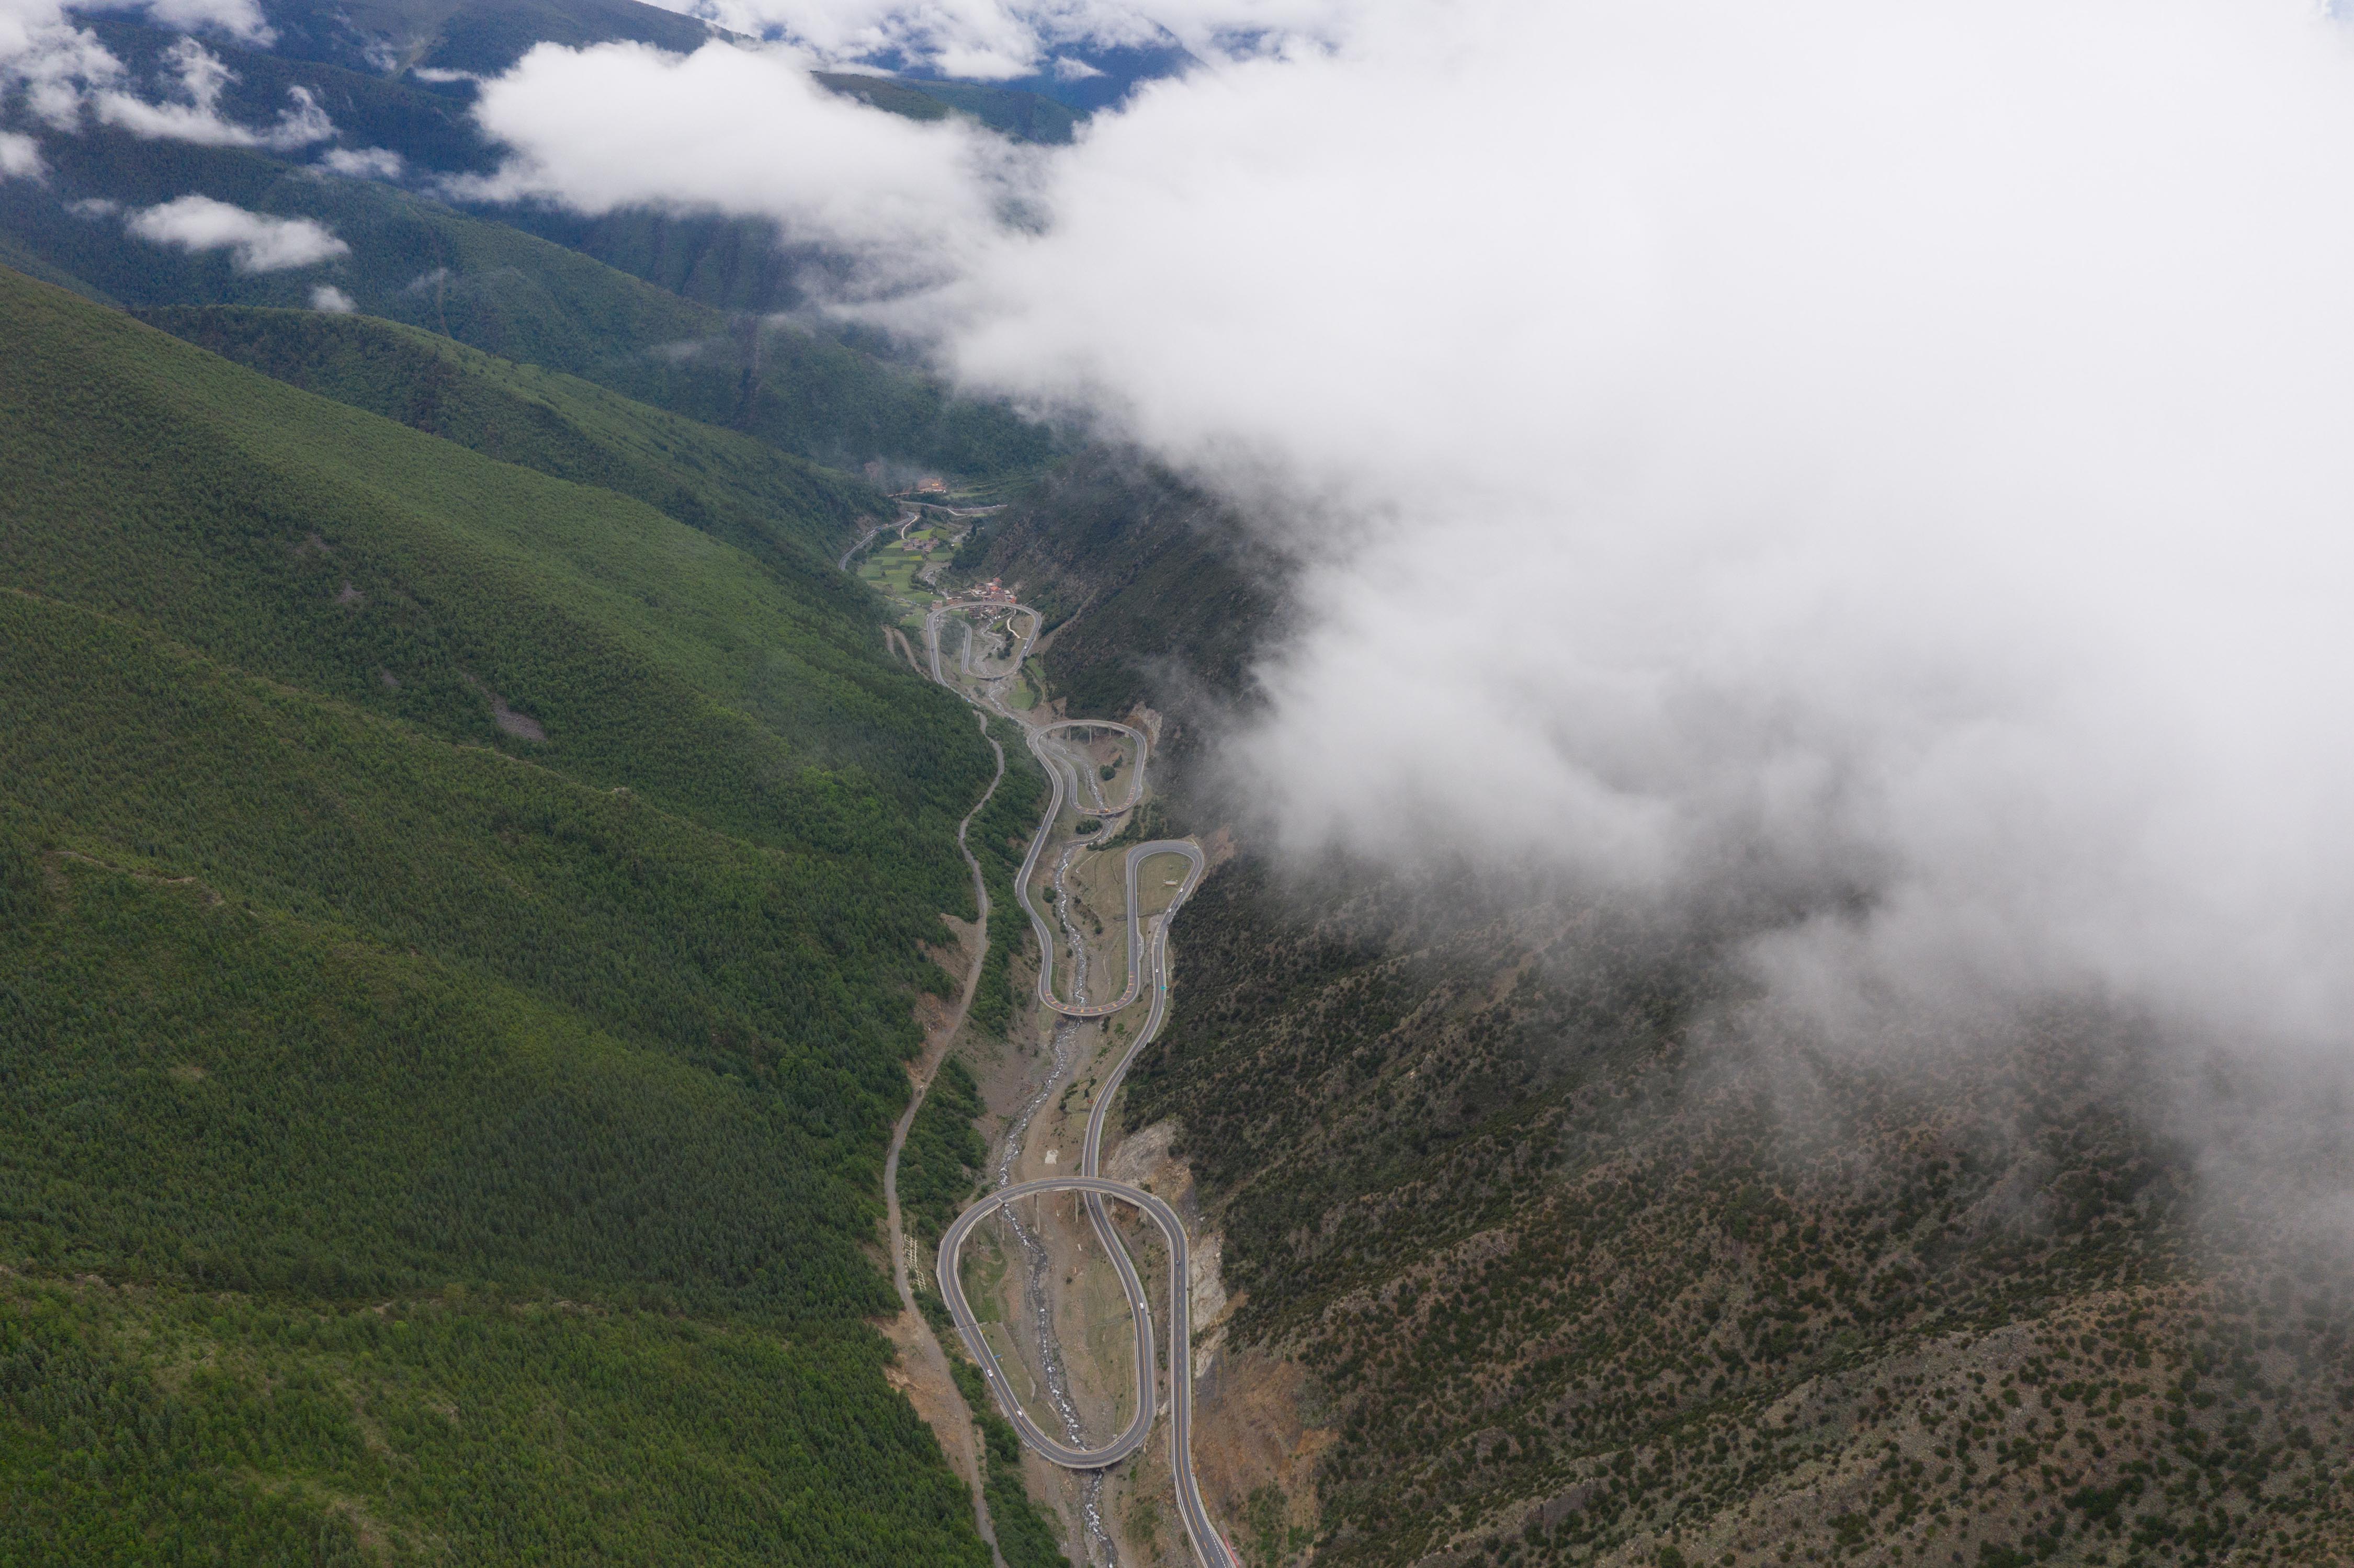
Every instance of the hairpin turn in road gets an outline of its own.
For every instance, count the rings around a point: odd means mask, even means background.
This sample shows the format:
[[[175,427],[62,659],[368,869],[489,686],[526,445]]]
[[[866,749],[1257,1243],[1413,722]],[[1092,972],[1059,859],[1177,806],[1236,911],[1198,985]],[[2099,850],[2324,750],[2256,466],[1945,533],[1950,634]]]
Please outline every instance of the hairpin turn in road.
[[[925,620],[925,633],[932,676],[939,683],[1022,726],[1029,747],[1050,779],[1050,800],[1014,883],[1041,948],[1038,991],[1041,1006],[1066,1017],[1101,1019],[1149,997],[1146,1020],[1095,1094],[1078,1172],[1016,1184],[992,1192],[960,1213],[943,1235],[937,1266],[941,1294],[968,1349],[983,1369],[999,1404],[1024,1443],[1055,1464],[1074,1470],[1099,1469],[1119,1463],[1144,1446],[1158,1412],[1160,1392],[1153,1318],[1141,1279],[1109,1217],[1107,1199],[1133,1205],[1161,1231],[1170,1254],[1170,1455],[1180,1518],[1202,1568],[1239,1568],[1202,1501],[1192,1462],[1192,1371],[1189,1251],[1182,1222],[1165,1202],[1145,1191],[1099,1175],[1100,1147],[1107,1112],[1127,1070],[1165,1019],[1170,992],[1167,938],[1175,915],[1207,869],[1204,853],[1190,840],[1155,840],[1129,847],[1125,862],[1129,976],[1121,998],[1103,1005],[1063,1001],[1053,993],[1054,935],[1030,898],[1028,885],[1067,800],[1079,814],[1098,818],[1120,815],[1141,800],[1150,740],[1140,730],[1110,721],[1062,719],[1034,724],[999,700],[996,685],[1018,673],[1044,621],[1037,610],[1021,604],[991,603],[970,608],[1031,617],[1004,673],[975,672],[969,633],[960,668],[985,683],[978,700],[945,674],[940,652],[940,622],[958,605],[935,605]],[[1022,1407],[960,1286],[960,1246],[981,1220],[1018,1198],[1064,1192],[1081,1193],[1096,1234],[1118,1274],[1134,1325],[1137,1387],[1133,1415],[1127,1428],[1100,1448],[1074,1448],[1047,1436]],[[1051,748],[1050,733],[1069,728],[1112,729],[1131,738],[1137,760],[1124,805],[1089,807],[1076,800],[1076,772]],[[1188,867],[1167,907],[1148,922],[1140,911],[1140,866],[1160,853],[1182,856]]]

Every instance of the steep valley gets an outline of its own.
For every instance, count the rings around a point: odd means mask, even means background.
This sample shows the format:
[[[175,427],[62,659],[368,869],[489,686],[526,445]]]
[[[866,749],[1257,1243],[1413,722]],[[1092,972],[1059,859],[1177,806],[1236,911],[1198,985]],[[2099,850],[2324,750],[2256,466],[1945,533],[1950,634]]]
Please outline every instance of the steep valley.
[[[1934,620],[1940,592],[1882,517],[1851,541],[1771,531],[1919,434],[1805,450],[1807,386],[1878,385],[1871,357],[1672,386],[1684,344],[1589,386],[1557,335],[1592,282],[1490,289],[1515,256],[1575,252],[1517,188],[1441,178],[1459,214],[1387,238],[1332,181],[1212,258],[1193,221],[1281,161],[1256,132],[1231,177],[1172,197],[1248,90],[1296,71],[1304,104],[1363,62],[1299,37],[1126,16],[1119,45],[1080,36],[1119,6],[832,7],[839,51],[754,5],[666,10],[625,0],[193,0],[58,13],[87,76],[16,74],[0,18],[0,1568],[2280,1568],[2354,1562],[2354,1156],[2332,1053],[2274,1062],[2125,984],[1989,985],[1942,1012],[1872,1003],[1839,1029],[1774,991],[1760,939],[1872,912],[1883,839],[1861,831],[1782,884],[1760,833],[1705,841],[1726,864],[1602,892],[1459,803],[1519,808],[1547,768],[1590,782],[1747,766],[1835,815],[1850,760],[1838,694],[1875,641],[1741,641],[1743,619]],[[681,154],[643,183],[561,191],[475,114],[494,76],[551,45],[662,74],[699,46],[807,117]],[[1278,713],[1323,609],[1381,574],[1359,693],[1311,686],[1363,735],[1439,737],[1355,853],[1296,848],[1285,792],[1380,773],[1406,746],[1250,774],[1236,740]],[[2250,763],[2201,787],[2279,806],[2265,748],[2337,711],[2290,693],[2340,644],[2289,641],[2236,685],[2206,603],[2151,638],[2151,756],[2171,755],[2173,687],[2211,683]],[[2141,589],[2137,511],[2075,584],[2042,540],[1988,579],[2042,578],[2069,634],[1987,683],[2037,690]],[[2035,733],[1928,652],[1919,742]],[[966,50],[962,80],[918,45],[982,13],[1039,20],[1034,59]],[[1987,446],[2032,448],[2068,425],[2006,361]],[[1415,255],[1467,237],[1461,313],[1414,323]],[[1619,751],[1568,733],[1620,700],[1681,710]],[[1628,566],[1691,519],[1732,516],[1723,559]],[[2301,556],[2285,546],[2198,589],[2264,605]],[[1118,191],[1172,227],[1122,278]],[[1953,612],[1970,663],[2009,607],[1987,585]],[[1406,125],[1425,49],[1352,112]],[[2326,876],[2250,943],[2354,907]],[[2324,337],[2286,315],[2221,334],[2236,376],[2253,342]],[[1580,639],[1489,634],[1603,624],[1639,647],[1621,668]],[[2285,877],[2207,834],[2209,883]],[[1911,478],[1925,555],[1964,532]],[[1780,605],[1782,551],[1839,568]],[[2003,855],[2002,812],[1939,800]],[[1651,282],[1586,313],[1633,333]],[[1479,790],[1417,792],[1433,750]],[[1539,768],[1487,754],[1524,722]]]
[[[1232,1302],[1196,1324],[1216,1349],[1202,1383],[1204,1481],[1251,1563],[2180,1563],[2325,1562],[2341,1555],[2354,1382],[2342,1249],[2306,1228],[2335,1190],[2328,1160],[2279,1187],[2226,1180],[2174,1128],[2204,1066],[2136,1018],[2061,1011],[2005,1029],[1836,1045],[1765,1008],[1739,953],[1760,911],[1638,919],[1558,888],[1401,876],[1362,863],[1282,868],[1249,847],[1250,811],[1201,768],[1199,736],[1252,701],[1233,673],[1281,629],[1281,563],[1246,555],[1182,486],[1097,460],[991,525],[975,565],[1050,607],[1047,668],[1196,724],[1164,807],[1181,826],[1240,843],[1180,917],[1172,943],[1182,977],[1171,1024],[1132,1071],[1122,1114],[1161,1191],[1190,1183]],[[1140,1562],[1168,1561],[1148,1526],[1129,1541]],[[1199,655],[1172,619],[1205,614]]]

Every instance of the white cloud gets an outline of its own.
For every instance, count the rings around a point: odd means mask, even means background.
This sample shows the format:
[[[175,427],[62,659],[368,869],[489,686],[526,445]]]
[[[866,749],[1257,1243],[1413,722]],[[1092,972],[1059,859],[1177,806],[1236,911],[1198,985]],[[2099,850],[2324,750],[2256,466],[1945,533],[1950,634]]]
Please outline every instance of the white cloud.
[[[274,151],[292,151],[336,137],[336,128],[308,90],[298,86],[288,89],[290,102],[273,125],[259,132],[259,144]]]
[[[324,227],[310,219],[286,219],[256,213],[204,196],[192,195],[134,213],[125,222],[129,231],[140,238],[196,252],[229,249],[236,270],[248,272],[277,271],[309,266],[348,254],[350,247]]]
[[[257,0],[144,0],[143,6],[151,19],[160,26],[187,31],[209,27],[250,43],[266,46],[275,40],[274,30],[268,26]],[[142,8],[136,1],[122,8]]]
[[[332,148],[324,152],[319,161],[321,165],[331,172],[347,176],[382,180],[398,180],[405,169],[405,161],[401,154],[390,149],[373,147],[362,149]]]
[[[1446,12],[1373,8],[1343,48],[1254,63],[1155,89],[1052,167],[1044,234],[1002,237],[935,307],[972,379],[1029,395],[1085,397],[1194,471],[1305,520],[1286,532],[1307,561],[1302,635],[1262,671],[1272,705],[1230,756],[1278,842],[1405,859],[1461,849],[1497,867],[1545,863],[1628,889],[1694,890],[1734,877],[1820,912],[1758,954],[1793,993],[2092,991],[2160,1008],[2225,1035],[2338,1048],[2354,1040],[2354,838],[2340,819],[2354,789],[2353,694],[2354,337],[2354,75],[2344,37],[2302,4],[2215,0],[1955,3],[1488,0]]]
[[[166,69],[176,79],[178,101],[150,102],[121,90],[100,91],[92,101],[100,121],[121,126],[143,138],[180,141],[207,145],[251,146],[290,152],[335,136],[335,128],[305,87],[289,88],[290,105],[272,126],[256,129],[227,121],[218,113],[218,100],[227,84],[238,79],[218,58],[192,38],[182,37],[166,53]]]
[[[40,179],[46,171],[37,139],[22,133],[0,132],[0,179],[19,178]]]
[[[122,79],[124,68],[92,34],[69,23],[61,0],[0,0],[0,93],[16,87],[24,90],[27,109],[45,123],[59,130],[76,129],[90,95]],[[97,4],[81,9],[146,9],[153,19],[170,28],[211,26],[250,42],[266,44],[275,37],[252,0],[133,0],[128,4]]]
[[[331,313],[351,313],[356,310],[356,303],[349,294],[334,285],[323,283],[313,288],[310,296],[311,307],[315,311]]]
[[[809,77],[806,57],[782,48],[751,49],[714,43],[685,58],[625,43],[577,50],[542,45],[482,90],[475,111],[485,130],[514,151],[493,176],[453,182],[453,195],[482,200],[558,199],[588,213],[637,205],[774,217],[798,236],[850,249],[886,270],[902,260],[927,267],[962,240],[980,238],[994,222],[991,180],[1017,153],[957,122],[920,124],[881,114],[824,90]]]
[[[519,152],[494,188],[603,210],[637,202],[772,215],[789,233],[951,281],[888,315],[934,335],[973,384],[1081,406],[1253,505],[1305,560],[1299,637],[1264,666],[1267,715],[1227,750],[1276,843],[1412,860],[1439,851],[1678,898],[1734,883],[1796,913],[1756,959],[1795,997],[2094,992],[2159,1009],[2224,1036],[2341,1048],[2354,1040],[2354,839],[2338,818],[2353,789],[2353,603],[2354,429],[2354,63],[2343,32],[2298,0],[1798,0],[1765,9],[1730,0],[1374,0],[1313,40],[1155,85],[1053,156],[991,163],[955,130],[909,126],[811,91],[791,52],[540,49],[482,95],[484,122]]]
[[[28,112],[53,128],[69,131],[78,123],[84,94],[94,85],[119,78],[122,67],[91,33],[66,23],[61,6],[53,0],[0,0],[0,93],[21,89]]]

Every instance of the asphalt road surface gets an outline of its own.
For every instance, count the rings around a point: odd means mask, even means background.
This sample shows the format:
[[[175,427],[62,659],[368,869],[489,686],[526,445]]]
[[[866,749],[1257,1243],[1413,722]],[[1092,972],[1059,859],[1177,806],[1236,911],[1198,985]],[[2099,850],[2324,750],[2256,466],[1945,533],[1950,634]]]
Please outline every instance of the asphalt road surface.
[[[966,1346],[983,1369],[1001,1407],[1025,1444],[1059,1467],[1098,1470],[1126,1459],[1145,1446],[1159,1411],[1160,1392],[1153,1319],[1140,1275],[1110,1220],[1107,1200],[1129,1203],[1159,1226],[1170,1253],[1170,1457],[1181,1521],[1203,1568],[1241,1568],[1203,1505],[1191,1457],[1190,1259],[1182,1223],[1166,1202],[1148,1192],[1099,1175],[1103,1128],[1113,1097],[1133,1061],[1164,1022],[1171,991],[1167,938],[1175,915],[1207,869],[1203,851],[1189,840],[1156,840],[1129,847],[1125,864],[1129,980],[1121,999],[1095,1006],[1063,1002],[1052,993],[1054,935],[1029,899],[1028,886],[1071,791],[1046,738],[1049,731],[1069,727],[1110,728],[1132,737],[1138,754],[1127,803],[1119,808],[1076,808],[1084,816],[1107,817],[1127,810],[1141,800],[1149,743],[1142,732],[1106,720],[1055,720],[1035,726],[997,700],[993,683],[1016,673],[1044,618],[1028,606],[996,606],[1031,615],[1032,636],[1022,638],[1007,675],[984,677],[984,705],[1023,726],[1029,746],[1051,781],[1051,799],[1015,881],[1016,893],[1041,948],[1040,1004],[1066,1017],[1102,1018],[1133,1004],[1140,991],[1150,998],[1147,1017],[1095,1095],[1078,1172],[1016,1184],[991,1193],[960,1214],[942,1237],[937,1271],[942,1294]],[[1020,1198],[1058,1192],[1081,1192],[1096,1234],[1120,1280],[1134,1326],[1137,1390],[1129,1426],[1101,1448],[1073,1448],[1045,1435],[1023,1409],[960,1287],[960,1249],[972,1229],[1002,1205]],[[1181,855],[1188,865],[1165,911],[1148,921],[1140,913],[1140,866],[1161,853]],[[927,616],[925,630],[933,678],[973,701],[943,672],[938,630],[950,607],[938,606]],[[963,663],[970,673],[969,641]]]
[[[1044,736],[1061,730],[1109,730],[1128,736],[1135,747],[1138,763],[1129,780],[1128,799],[1117,807],[1102,803],[1101,793],[1092,779],[1087,781],[1098,804],[1088,806],[1073,800],[1074,808],[1079,814],[1101,818],[1123,814],[1140,803],[1143,789],[1143,762],[1147,750],[1146,737],[1133,727],[1111,721],[1089,719],[1062,719],[1034,726],[1035,734]],[[1085,765],[1084,759],[1066,758],[1064,764],[1074,771]]]
[[[1124,812],[1141,799],[1148,744],[1144,734],[1127,726],[1102,721],[1063,720],[1026,728],[1032,750],[1052,782],[1050,804],[1030,844],[1014,885],[1017,899],[1030,920],[1042,949],[1037,985],[1041,1004],[1069,1017],[1102,1018],[1121,1011],[1135,1001],[1140,991],[1142,939],[1136,914],[1136,851],[1131,851],[1128,867],[1129,920],[1128,985],[1119,999],[1101,1004],[1066,1002],[1055,996],[1053,979],[1055,942],[1045,919],[1031,902],[1029,887],[1038,862],[1070,792],[1064,769],[1047,749],[1045,736],[1051,730],[1077,726],[1114,729],[1129,736],[1137,747],[1137,760],[1127,805],[1109,810],[1074,806],[1081,816],[1106,817]],[[1190,845],[1169,840],[1174,853],[1199,854]],[[1180,889],[1179,902],[1192,888]]]

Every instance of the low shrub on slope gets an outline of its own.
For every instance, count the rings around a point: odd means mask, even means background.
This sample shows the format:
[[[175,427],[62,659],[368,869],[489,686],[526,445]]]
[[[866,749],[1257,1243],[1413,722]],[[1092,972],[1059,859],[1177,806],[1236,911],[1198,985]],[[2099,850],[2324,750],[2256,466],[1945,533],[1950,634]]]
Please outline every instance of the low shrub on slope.
[[[1749,979],[1703,937],[1665,937],[1602,909],[1352,875],[1304,900],[1246,856],[1224,864],[1178,917],[1176,1012],[1129,1076],[1130,1120],[1177,1118],[1237,1304],[1229,1334],[1266,1357],[1225,1382],[1296,1389],[1302,1462],[1247,1499],[1278,1563],[1312,1541],[1320,1565],[1867,1564],[2296,1564],[2346,1561],[2354,1529],[2354,1283],[2344,1252],[2281,1224],[2278,1192],[2202,1187],[2194,1151],[2157,1134],[2142,1093],[2169,1060],[2115,1017],[2051,1015],[2004,1049],[1956,1046],[1934,1063],[1825,1048],[1794,1032],[1725,1030]],[[1198,1426],[1215,1435],[1228,1418],[1214,1396]]]

